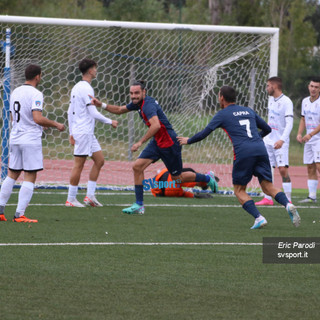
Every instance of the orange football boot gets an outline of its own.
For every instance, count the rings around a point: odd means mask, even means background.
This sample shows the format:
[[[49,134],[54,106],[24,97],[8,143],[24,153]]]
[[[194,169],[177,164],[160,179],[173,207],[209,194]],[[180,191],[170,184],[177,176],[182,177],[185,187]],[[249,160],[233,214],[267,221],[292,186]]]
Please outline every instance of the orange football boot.
[[[17,218],[18,217],[15,217],[13,218],[13,222],[17,222],[32,223],[37,223],[38,221],[39,220],[31,219],[30,219],[26,217],[24,215]]]

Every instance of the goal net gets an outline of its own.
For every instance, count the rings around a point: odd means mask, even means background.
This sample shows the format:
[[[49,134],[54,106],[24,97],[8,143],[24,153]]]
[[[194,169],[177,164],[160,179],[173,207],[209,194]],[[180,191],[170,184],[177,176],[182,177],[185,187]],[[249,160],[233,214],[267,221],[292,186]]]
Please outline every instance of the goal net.
[[[1,85],[5,83],[5,36],[7,27],[11,29],[10,72],[10,91],[24,83],[24,69],[28,64],[33,63],[41,65],[43,73],[42,80],[38,88],[44,93],[44,115],[51,119],[67,124],[67,114],[71,89],[82,78],[78,68],[79,61],[86,57],[95,60],[98,64],[98,76],[92,83],[96,97],[111,104],[122,105],[129,103],[129,86],[133,79],[144,79],[147,84],[147,94],[157,99],[179,136],[191,136],[204,128],[219,109],[217,96],[219,88],[223,85],[230,85],[236,88],[238,95],[238,104],[251,107],[262,116],[266,117],[267,97],[265,89],[267,77],[277,74],[277,42],[278,28],[256,28],[140,23],[17,17],[0,16],[2,48],[0,59]],[[101,186],[133,186],[132,163],[139,154],[129,152],[131,145],[144,135],[147,129],[137,114],[132,112],[124,115],[113,115],[101,110],[106,116],[119,121],[118,129],[113,129],[109,126],[97,122],[95,133],[101,145],[106,161],[98,181]],[[199,143],[183,147],[183,159],[185,167],[191,167],[200,172],[214,171],[220,179],[220,186],[227,188],[232,186],[231,174],[233,159],[233,152],[231,142],[223,130],[218,129],[206,139]],[[73,150],[68,140],[68,130],[61,133],[53,129],[49,129],[44,132],[43,142],[44,170],[38,174],[37,183],[47,185],[68,185],[73,161]],[[148,168],[145,178],[152,178],[164,165],[159,161]],[[80,183],[86,184],[90,163],[88,158]],[[3,140],[9,127],[1,122]],[[2,154],[2,170],[5,170],[5,155]],[[257,181],[252,180],[250,187],[257,188]],[[6,142],[2,142],[2,153]]]

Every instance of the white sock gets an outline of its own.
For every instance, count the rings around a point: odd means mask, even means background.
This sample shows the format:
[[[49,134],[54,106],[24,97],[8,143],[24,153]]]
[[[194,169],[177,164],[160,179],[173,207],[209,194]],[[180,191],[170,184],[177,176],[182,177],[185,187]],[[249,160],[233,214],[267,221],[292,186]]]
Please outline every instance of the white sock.
[[[74,201],[76,198],[78,190],[78,186],[69,185],[68,192],[68,196],[67,201]]]
[[[23,216],[26,209],[32,197],[34,188],[34,183],[26,181],[24,181],[19,192],[18,201],[18,203],[15,216],[18,217]]]
[[[257,222],[259,222],[263,220],[264,219],[266,219],[260,214],[261,215],[254,220]]]
[[[3,182],[1,187],[0,196],[0,206],[5,206],[7,203],[10,197],[16,180],[13,179],[7,176]]]
[[[272,197],[268,195],[265,194],[264,197],[265,198],[269,200],[272,200]]]
[[[316,199],[317,195],[316,197],[317,192],[318,180],[309,180],[308,178],[308,185],[309,193],[309,197],[313,199]]]
[[[90,181],[89,179],[87,186],[87,196],[93,196],[95,195],[96,185],[96,181]]]
[[[292,183],[290,182],[283,182],[282,184],[284,192],[286,195],[289,201],[291,201],[292,185]]]

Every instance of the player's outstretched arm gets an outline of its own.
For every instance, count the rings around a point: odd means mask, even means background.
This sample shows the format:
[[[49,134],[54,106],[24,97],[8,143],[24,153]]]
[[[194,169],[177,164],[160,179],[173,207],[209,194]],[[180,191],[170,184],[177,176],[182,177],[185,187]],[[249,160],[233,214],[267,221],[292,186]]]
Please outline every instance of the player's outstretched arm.
[[[114,120],[113,119],[111,125],[113,128],[117,128],[118,124],[118,121]]]
[[[129,112],[131,110],[128,110],[126,106],[119,106],[107,104],[102,102],[98,99],[90,95],[89,96],[91,99],[91,104],[97,106],[95,107],[100,107],[109,112],[115,114],[121,114]]]
[[[87,107],[90,115],[96,120],[106,124],[110,124],[113,128],[116,128],[118,124],[118,121],[110,119],[104,116],[99,112],[97,110],[95,106],[94,105],[90,105]]]
[[[51,120],[43,116],[41,111],[33,111],[32,116],[33,114],[33,120],[39,125],[45,127],[54,127],[58,129],[60,131],[64,131],[65,129],[65,128],[64,124]]]
[[[192,144],[200,141],[206,138],[214,129],[211,128],[209,123],[209,125],[207,127],[190,138],[184,137],[178,137],[178,141],[180,142],[180,145]]]
[[[189,137],[177,137],[178,142],[179,140],[180,145],[187,145],[188,143],[188,141]]]

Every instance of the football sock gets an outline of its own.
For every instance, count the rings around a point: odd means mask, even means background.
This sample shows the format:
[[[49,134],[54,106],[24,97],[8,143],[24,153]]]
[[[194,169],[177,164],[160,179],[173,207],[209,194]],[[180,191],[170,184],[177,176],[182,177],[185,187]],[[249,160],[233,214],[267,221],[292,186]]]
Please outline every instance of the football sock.
[[[285,207],[286,207],[289,202],[289,201],[284,192],[278,192],[275,197],[275,200],[279,203]]]
[[[311,180],[309,178],[307,182],[309,191],[309,197],[313,199],[316,199],[317,188],[318,184],[318,180]]]
[[[7,203],[10,197],[16,180],[13,179],[7,176],[3,182],[1,187],[0,198],[0,206],[5,206]]]
[[[142,206],[143,204],[143,185],[135,185],[135,189],[136,201],[137,204]]]
[[[91,181],[89,180],[87,184],[87,194],[85,195],[90,196],[91,196],[95,195],[96,185],[96,181]]]
[[[204,182],[208,183],[210,180],[210,176],[208,175],[197,173],[196,172],[195,182]]]
[[[284,192],[286,195],[289,201],[291,201],[292,185],[292,183],[290,182],[283,182],[282,184]]]
[[[18,217],[24,215],[24,213],[32,197],[34,188],[34,184],[33,183],[28,181],[24,181],[20,189],[18,199],[18,203],[16,211],[15,217]]]
[[[76,199],[77,194],[78,190],[78,186],[69,185],[68,192],[68,196],[67,200],[70,201],[72,201]]]
[[[260,213],[255,205],[253,200],[248,200],[250,201],[245,202],[242,207],[246,211],[256,219],[257,218],[260,216]]]

